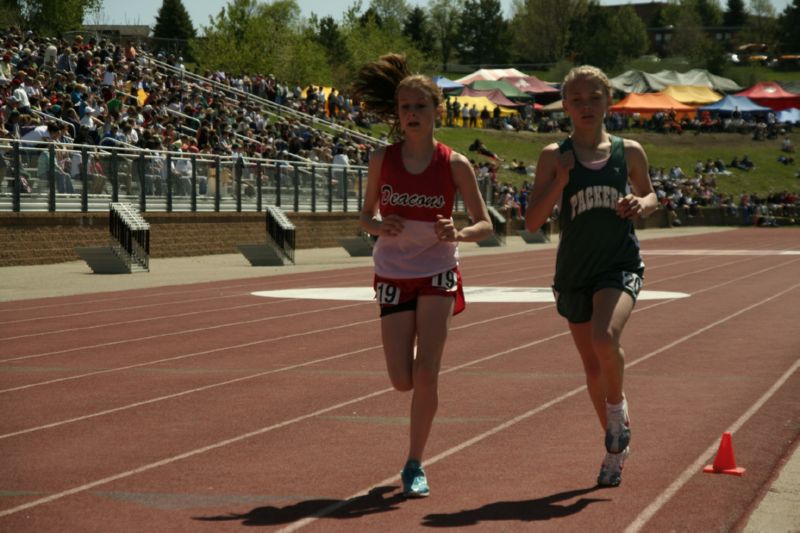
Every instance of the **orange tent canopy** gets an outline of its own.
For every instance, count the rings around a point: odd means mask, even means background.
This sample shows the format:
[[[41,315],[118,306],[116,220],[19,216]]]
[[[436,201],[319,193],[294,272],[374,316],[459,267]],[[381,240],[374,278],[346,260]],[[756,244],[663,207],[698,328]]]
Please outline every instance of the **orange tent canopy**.
[[[696,114],[696,108],[692,106],[684,104],[676,100],[672,97],[662,92],[656,93],[632,93],[610,107],[610,111],[628,114],[638,113],[644,118],[651,118],[652,115],[660,111],[667,112],[670,110],[675,110],[679,119]]]

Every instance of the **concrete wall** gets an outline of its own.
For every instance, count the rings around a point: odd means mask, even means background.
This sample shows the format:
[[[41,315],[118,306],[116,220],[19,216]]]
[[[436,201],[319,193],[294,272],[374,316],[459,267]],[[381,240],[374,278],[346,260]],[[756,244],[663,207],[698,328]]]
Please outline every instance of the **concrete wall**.
[[[73,248],[81,246],[101,246],[109,243],[108,213],[34,213],[0,213],[0,266],[53,263],[80,260]],[[174,213],[152,212],[142,214],[150,224],[151,258],[238,253],[238,244],[260,243],[266,240],[265,213]],[[296,245],[297,249],[337,247],[339,238],[359,234],[358,213],[290,213],[286,213],[296,227]],[[684,213],[677,214],[681,224],[697,226],[735,225],[740,223],[739,217],[725,215],[720,209],[708,208],[691,217]],[[659,210],[646,219],[637,222],[637,229],[667,227],[673,219],[663,210]],[[514,235],[525,226],[522,220],[509,218],[507,211],[507,235]],[[466,224],[466,217],[459,213],[456,217],[458,225]],[[558,233],[557,223],[551,226],[551,233]]]
[[[53,263],[80,260],[73,248],[80,246],[105,246],[109,241],[108,213],[0,213],[0,266]],[[264,213],[154,213],[142,214],[150,225],[150,257],[169,257],[237,253],[238,244],[266,242],[266,222]],[[357,213],[287,213],[296,228],[296,245],[297,249],[339,246],[339,237],[356,235],[359,230]]]

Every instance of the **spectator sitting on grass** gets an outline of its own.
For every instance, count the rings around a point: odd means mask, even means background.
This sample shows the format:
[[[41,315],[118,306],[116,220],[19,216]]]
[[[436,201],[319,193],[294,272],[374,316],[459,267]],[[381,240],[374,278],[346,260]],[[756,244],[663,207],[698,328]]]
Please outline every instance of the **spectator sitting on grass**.
[[[498,155],[491,151],[484,145],[480,139],[476,139],[468,148],[469,151],[473,151],[485,156],[491,159],[497,160],[501,160]]]

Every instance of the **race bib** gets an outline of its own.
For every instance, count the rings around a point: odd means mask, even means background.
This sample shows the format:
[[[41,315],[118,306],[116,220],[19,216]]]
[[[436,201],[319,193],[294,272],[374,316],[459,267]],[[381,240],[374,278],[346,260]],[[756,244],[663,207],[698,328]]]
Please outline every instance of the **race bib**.
[[[398,305],[400,298],[400,289],[395,285],[383,282],[378,282],[376,286],[376,291],[378,303],[382,305]]]
[[[634,298],[637,298],[642,286],[642,278],[637,274],[633,272],[622,272],[622,280],[623,284],[634,296]]]
[[[434,287],[448,291],[452,291],[456,289],[458,282],[455,270],[451,270],[434,275],[431,282],[433,287]]]

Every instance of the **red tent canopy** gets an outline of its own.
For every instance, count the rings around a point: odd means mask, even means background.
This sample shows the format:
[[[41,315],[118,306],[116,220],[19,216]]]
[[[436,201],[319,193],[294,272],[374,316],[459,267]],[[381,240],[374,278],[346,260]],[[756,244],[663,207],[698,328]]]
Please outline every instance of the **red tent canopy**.
[[[507,76],[509,77],[504,77],[499,81],[504,81],[514,86],[521,91],[531,94],[537,95],[542,94],[560,94],[559,90],[533,76]]]
[[[800,108],[800,95],[788,92],[775,82],[761,82],[743,91],[735,94],[738,96],[745,96],[758,104],[772,109],[778,111],[795,107]]]
[[[660,111],[665,112],[671,110],[675,110],[679,118],[683,118],[691,115],[695,113],[696,108],[682,103],[662,92],[656,93],[631,93],[623,99],[609,108],[613,112],[618,112],[628,114],[638,113],[645,118],[649,118],[654,114]]]

